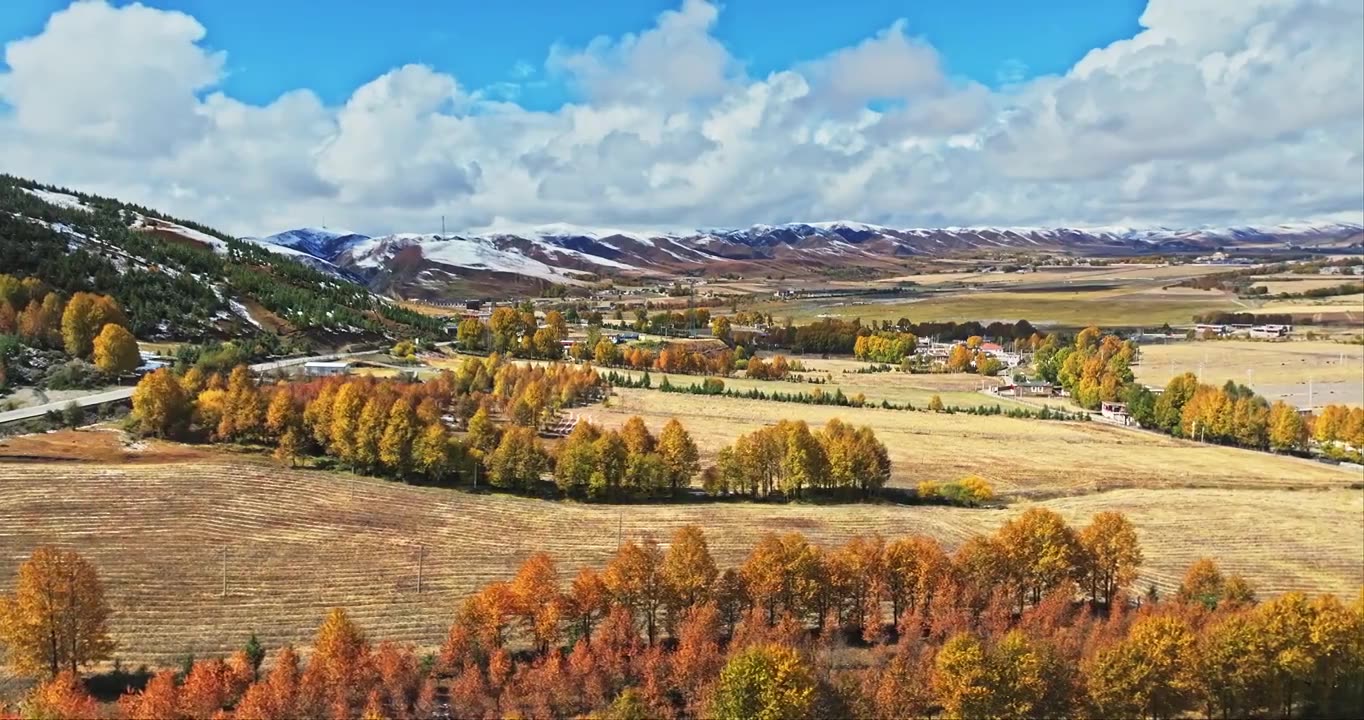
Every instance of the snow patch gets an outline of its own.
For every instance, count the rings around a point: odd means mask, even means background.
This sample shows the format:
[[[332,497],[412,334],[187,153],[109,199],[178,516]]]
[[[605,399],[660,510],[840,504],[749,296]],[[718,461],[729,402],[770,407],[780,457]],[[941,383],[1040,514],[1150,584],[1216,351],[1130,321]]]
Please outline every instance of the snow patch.
[[[53,205],[65,208],[87,212],[94,212],[93,208],[87,205],[77,197],[64,193],[38,189],[22,188],[27,193]]]

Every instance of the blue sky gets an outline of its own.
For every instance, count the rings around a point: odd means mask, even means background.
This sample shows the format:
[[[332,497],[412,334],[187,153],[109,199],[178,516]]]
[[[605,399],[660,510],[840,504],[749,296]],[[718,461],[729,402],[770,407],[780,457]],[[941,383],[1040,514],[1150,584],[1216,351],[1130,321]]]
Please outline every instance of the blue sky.
[[[369,0],[144,0],[143,5],[189,13],[209,29],[204,45],[230,54],[222,90],[244,101],[264,103],[291,89],[311,88],[328,104],[341,104],[356,87],[398,65],[419,62],[453,75],[470,89],[526,79],[520,74],[532,68],[538,81],[523,88],[518,100],[525,108],[555,108],[572,97],[560,78],[547,78],[544,66],[548,48],[557,43],[580,48],[598,35],[617,36],[647,28],[657,14],[678,4],[660,0],[620,0],[584,3],[543,0],[480,2],[373,2]],[[759,77],[860,41],[903,17],[909,35],[922,37],[941,53],[948,73],[993,86],[1038,75],[1062,73],[1091,49],[1134,35],[1145,0],[973,0],[957,2],[869,0],[831,3],[826,0],[732,0],[724,5],[714,32],[751,74]],[[12,4],[0,17],[0,42],[39,33],[50,15],[70,4],[64,0],[9,0]]]
[[[661,230],[805,221],[850,220],[901,226],[1186,227],[1364,220],[1364,3],[1359,0],[900,0],[635,0],[624,2],[193,0],[0,0],[0,170],[142,203],[246,235],[327,222],[372,234],[448,227],[472,231],[549,224]]]

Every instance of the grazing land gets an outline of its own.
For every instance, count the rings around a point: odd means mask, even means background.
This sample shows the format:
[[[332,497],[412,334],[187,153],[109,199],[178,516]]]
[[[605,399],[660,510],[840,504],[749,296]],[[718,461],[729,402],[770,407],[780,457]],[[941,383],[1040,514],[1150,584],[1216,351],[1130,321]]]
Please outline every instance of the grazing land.
[[[639,415],[656,432],[672,417],[678,418],[696,441],[705,463],[737,436],[784,418],[806,421],[816,426],[836,417],[855,424],[871,426],[889,450],[892,463],[891,486],[913,487],[923,480],[953,480],[973,473],[987,479],[997,492],[1012,496],[1042,496],[1127,488],[1342,488],[1361,479],[1359,472],[1294,458],[1187,441],[1098,422],[1069,422],[813,405],[660,392],[656,390],[618,389],[609,408],[592,407],[579,414],[607,427],[620,427],[631,415]]]
[[[203,456],[193,462],[138,463],[84,460],[78,452],[68,462],[0,462],[0,587],[12,586],[14,570],[36,543],[55,543],[78,551],[100,568],[114,612],[112,628],[122,662],[173,664],[190,651],[201,657],[228,652],[254,631],[266,645],[306,644],[328,608],[341,605],[377,639],[393,639],[432,649],[441,642],[462,596],[488,581],[507,578],[532,551],[545,550],[559,561],[561,578],[583,565],[601,566],[623,539],[652,534],[663,540],[684,523],[701,525],[721,566],[737,564],[762,533],[798,530],[820,545],[836,545],[857,534],[929,534],[953,549],[972,534],[992,531],[1006,519],[1034,506],[1050,507],[1078,526],[1099,510],[1123,510],[1136,525],[1147,557],[1138,588],[1154,582],[1167,596],[1191,560],[1213,554],[1225,570],[1242,573],[1267,596],[1292,589],[1350,594],[1364,581],[1362,495],[1322,480],[1298,482],[1324,489],[1195,489],[1149,485],[1110,492],[1014,503],[1002,509],[857,504],[826,506],[744,503],[602,506],[418,487],[330,472],[281,469],[252,457],[194,451]],[[146,457],[170,457],[174,446],[157,443],[143,451]],[[1227,470],[1225,486],[1232,486],[1235,473]],[[416,592],[420,558],[422,593]]]
[[[1311,404],[1364,404],[1364,346],[1323,341],[1268,342],[1262,341],[1219,340],[1213,341],[1142,345],[1140,362],[1133,369],[1136,379],[1146,384],[1163,385],[1171,378],[1185,372],[1194,372],[1206,383],[1221,384],[1229,380],[1249,385],[1272,401],[1280,399],[1301,406],[1308,406],[1308,382],[1312,383]]]

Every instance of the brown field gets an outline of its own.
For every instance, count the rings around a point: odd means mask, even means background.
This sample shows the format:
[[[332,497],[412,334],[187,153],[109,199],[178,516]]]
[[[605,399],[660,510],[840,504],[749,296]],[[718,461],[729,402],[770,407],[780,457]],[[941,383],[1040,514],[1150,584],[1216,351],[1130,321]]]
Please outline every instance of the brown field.
[[[911,488],[922,480],[946,481],[974,473],[988,479],[998,492],[1016,497],[1079,493],[1120,488],[1340,488],[1361,480],[1360,473],[1295,458],[1185,441],[1099,422],[1063,422],[874,409],[862,409],[619,389],[607,409],[598,406],[579,411],[581,416],[608,427],[617,427],[632,415],[640,415],[655,432],[675,416],[689,429],[706,461],[740,434],[785,418],[803,420],[817,426],[834,417],[860,425],[870,425],[889,449],[893,465],[892,485]]]
[[[861,505],[822,506],[739,503],[601,506],[416,487],[328,472],[281,469],[252,458],[217,455],[190,464],[0,463],[0,591],[11,586],[17,564],[38,544],[52,543],[78,550],[99,566],[112,607],[117,656],[126,664],[172,664],[191,651],[200,657],[226,653],[255,631],[266,645],[307,644],[328,607],[346,606],[374,639],[392,639],[428,648],[438,646],[462,596],[489,579],[504,578],[532,551],[545,550],[559,559],[561,578],[582,565],[602,565],[622,538],[652,534],[664,540],[681,524],[701,524],[721,565],[735,565],[762,533],[799,530],[821,545],[839,544],[854,535],[927,533],[952,547],[1032,505],[1024,501],[1004,509]],[[1223,490],[1165,488],[1124,490],[1039,501],[1078,525],[1105,508],[1126,511],[1140,531],[1147,559],[1139,587],[1154,581],[1167,595],[1189,562],[1202,555],[1216,556],[1224,569],[1243,573],[1264,595],[1295,589],[1353,594],[1364,579],[1362,500],[1357,490]],[[423,554],[423,593],[417,594],[418,553]],[[221,594],[226,556],[227,593]]]

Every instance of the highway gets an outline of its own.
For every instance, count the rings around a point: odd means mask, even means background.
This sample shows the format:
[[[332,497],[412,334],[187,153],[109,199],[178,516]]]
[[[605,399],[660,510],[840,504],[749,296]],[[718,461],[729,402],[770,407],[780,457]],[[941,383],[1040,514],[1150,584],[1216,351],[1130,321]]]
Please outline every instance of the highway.
[[[16,409],[0,413],[0,425],[41,417],[50,411],[61,411],[73,402],[83,408],[93,407],[129,399],[132,395],[134,388],[130,386],[117,388],[63,401]],[[323,355],[285,359],[255,364],[250,366],[251,370],[256,373],[269,372],[313,361],[331,360],[372,353],[373,351]]]

